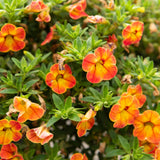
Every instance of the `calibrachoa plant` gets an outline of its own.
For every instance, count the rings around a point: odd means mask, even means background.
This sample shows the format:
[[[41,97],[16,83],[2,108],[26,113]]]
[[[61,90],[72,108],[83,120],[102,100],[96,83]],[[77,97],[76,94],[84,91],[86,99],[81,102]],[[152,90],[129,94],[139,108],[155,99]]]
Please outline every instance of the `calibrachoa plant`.
[[[121,1],[107,0],[6,0],[2,0],[0,4],[0,160],[7,160],[114,160],[160,160],[160,74],[159,70],[160,48],[160,13],[159,11],[160,1],[155,0],[151,1],[119,0]]]

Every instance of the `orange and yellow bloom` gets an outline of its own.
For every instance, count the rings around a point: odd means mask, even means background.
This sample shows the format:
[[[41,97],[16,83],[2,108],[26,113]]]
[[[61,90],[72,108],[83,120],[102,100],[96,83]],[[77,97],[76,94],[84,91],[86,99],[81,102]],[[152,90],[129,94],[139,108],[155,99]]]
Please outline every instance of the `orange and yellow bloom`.
[[[15,51],[15,52],[20,50],[24,48],[25,47],[25,43],[24,41],[25,37],[26,33],[25,35],[25,30],[21,27],[16,27],[15,25],[8,23],[4,25],[3,25],[0,32],[0,52],[2,52]]]
[[[80,0],[80,1],[74,4],[69,6],[66,8],[69,12],[69,16],[73,19],[75,19],[75,20],[85,16],[87,16],[89,15],[85,13],[85,10],[87,5],[86,0]]]
[[[45,4],[44,3],[42,0],[38,0],[36,1],[32,1],[31,4],[26,7],[25,10],[26,13],[36,13],[41,12],[38,14],[38,18],[37,16],[36,21],[43,22],[49,22],[51,21],[51,17],[49,13],[50,10],[48,6]]]
[[[27,99],[25,98],[17,97],[17,95],[14,99],[14,108],[19,112],[20,112],[18,117],[18,121],[22,123],[26,121],[26,120],[30,120],[32,121],[40,119],[44,114],[45,111],[39,104],[33,103]]]
[[[20,123],[14,120],[12,120],[8,121],[7,119],[3,119],[1,120],[0,121],[0,144],[2,145],[6,145],[10,143],[12,142],[10,141],[19,141],[21,139],[22,135],[20,132],[21,128],[21,127]]]
[[[135,86],[131,85],[129,85],[127,89],[127,92],[123,93],[122,96],[129,95],[135,96],[139,102],[140,106],[141,107],[142,107],[146,100],[146,96],[142,94],[142,89],[140,85],[139,84]]]
[[[40,126],[40,127],[28,130],[26,134],[26,136],[28,139],[29,140],[34,143],[41,143],[41,145],[42,145],[49,142],[53,137],[53,134],[48,131],[48,129],[45,124],[43,125]]]
[[[160,115],[155,111],[149,110],[147,110],[145,111],[137,117],[136,118],[134,121],[134,126],[133,135],[137,137],[138,139],[142,141],[145,140],[149,141],[151,143],[158,143],[160,140]]]
[[[80,137],[86,134],[86,131],[91,129],[93,126],[95,122],[94,118],[96,114],[96,112],[91,109],[82,117],[82,118],[80,122],[78,123],[76,127],[78,136]]]
[[[84,154],[83,155],[80,153],[75,153],[75,155],[74,153],[70,159],[71,160],[88,160],[87,156]]]
[[[116,104],[112,107],[110,112],[109,115],[110,120],[114,122],[114,123],[113,127],[118,128],[122,128],[126,126],[126,125],[130,125],[134,123],[135,118],[139,115],[139,109],[138,111],[139,105],[139,104],[138,100],[134,97],[130,95],[126,95],[128,96],[122,96],[118,102],[118,104]]]
[[[65,93],[68,88],[72,88],[74,87],[76,83],[76,79],[75,78],[72,74],[72,72],[70,68],[67,64],[64,65],[62,69],[59,66],[59,64],[55,64],[51,66],[50,71],[46,76],[46,84],[55,92],[59,94]]]
[[[3,145],[0,152],[0,156],[2,159],[0,160],[24,160],[22,156],[19,154],[18,154],[17,150],[17,146],[15,144],[11,143],[7,145]]]
[[[86,73],[87,71],[87,80],[92,83],[98,83],[102,81],[103,80],[109,80],[113,78],[116,74],[117,73],[116,60],[114,56],[110,50],[103,47],[99,47],[95,50],[95,54],[88,54],[83,60],[82,64],[82,68]]]
[[[33,12],[37,12],[37,13],[42,11],[48,8],[48,6],[44,4],[45,3],[41,0],[36,0],[38,1],[32,1],[30,5],[29,5],[25,8],[25,12],[30,12],[28,13]]]
[[[130,25],[129,25],[125,28],[123,29],[122,33],[123,39],[124,37],[123,44],[125,45],[129,45],[134,44],[140,41],[143,33],[144,27],[144,26],[143,22],[137,21],[135,22],[134,22]]]

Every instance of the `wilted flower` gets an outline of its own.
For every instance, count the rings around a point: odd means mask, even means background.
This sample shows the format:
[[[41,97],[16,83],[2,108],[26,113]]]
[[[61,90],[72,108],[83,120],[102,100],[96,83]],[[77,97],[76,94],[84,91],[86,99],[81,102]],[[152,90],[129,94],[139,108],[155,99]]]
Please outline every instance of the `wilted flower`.
[[[87,5],[86,0],[80,0],[80,1],[74,4],[69,6],[66,8],[69,12],[69,16],[73,19],[75,19],[75,20],[85,16],[89,16],[85,13],[85,10]]]
[[[20,132],[21,128],[21,127],[20,123],[14,120],[12,120],[8,121],[7,119],[3,119],[1,120],[0,121],[0,144],[5,145],[9,144],[10,143],[12,142],[10,141],[19,141],[21,139],[22,135]]]
[[[143,33],[144,27],[144,26],[143,22],[137,21],[135,22],[134,22],[130,25],[129,25],[125,28],[123,29],[122,33],[123,39],[124,37],[123,44],[125,45],[129,45],[134,44],[140,41]]]
[[[30,120],[32,121],[40,119],[44,114],[45,110],[38,104],[37,103],[33,103],[27,99],[25,98],[17,97],[17,95],[14,99],[14,108],[19,112],[20,112],[18,117],[18,121],[22,123],[26,121],[26,120]]]
[[[7,52],[11,50],[12,51],[18,51],[24,48],[25,46],[24,37],[25,39],[25,30],[21,27],[16,27],[15,25],[8,23],[4,25],[3,25],[0,32],[0,52]]]
[[[99,47],[95,50],[95,54],[88,54],[83,60],[82,65],[82,69],[87,72],[87,80],[92,83],[98,83],[102,81],[103,80],[109,80],[113,78],[116,74],[117,73],[116,60],[114,56],[110,50],[102,47]]]
[[[80,122],[78,123],[76,127],[78,136],[80,137],[84,135],[85,135],[86,131],[91,129],[93,126],[95,121],[94,118],[96,114],[96,112],[91,109],[82,117],[82,118]]]
[[[75,153],[75,155],[74,153],[70,159],[71,160],[88,160],[87,156],[84,154],[83,155],[80,153]]]
[[[46,128],[46,124],[41,125],[40,127],[28,130],[26,134],[26,136],[28,139],[29,140],[34,143],[41,143],[41,145],[42,145],[49,142],[53,137],[53,134],[49,132],[47,126]]]
[[[96,16],[89,16],[88,15],[87,20],[89,23],[93,23],[96,24],[97,23],[102,24],[106,24],[107,22],[107,20],[103,17],[99,15],[94,15]]]
[[[115,104],[111,109],[109,115],[110,120],[114,122],[114,123],[113,127],[118,128],[122,128],[126,126],[127,125],[133,124],[135,119],[139,114],[139,109],[138,111],[139,106],[139,102],[138,101],[135,97],[129,95],[127,96],[122,96],[118,102],[118,104]]]
[[[152,143],[158,143],[160,140],[160,115],[155,111],[149,110],[147,110],[145,111],[137,117],[136,118],[134,121],[134,126],[133,135],[137,137],[140,141],[146,140]]]
[[[53,91],[59,94],[65,93],[68,88],[72,88],[74,87],[76,83],[76,79],[75,78],[72,74],[72,72],[70,68],[66,63],[61,70],[59,67],[59,64],[55,64],[51,66],[50,71],[46,76],[46,84],[50,87],[51,87]]]

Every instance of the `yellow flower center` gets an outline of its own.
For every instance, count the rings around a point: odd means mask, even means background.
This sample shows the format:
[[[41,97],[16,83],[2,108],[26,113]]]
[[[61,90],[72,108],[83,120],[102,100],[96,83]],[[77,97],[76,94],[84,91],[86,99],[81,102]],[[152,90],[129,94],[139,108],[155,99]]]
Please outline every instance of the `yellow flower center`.
[[[23,100],[21,100],[20,104],[22,105],[26,105],[26,102]]]
[[[124,110],[128,110],[129,108],[129,106],[125,106]]]
[[[63,75],[62,74],[58,74],[56,78],[56,82],[57,81],[61,78],[63,78]]]
[[[6,131],[11,128],[9,127],[5,127],[4,126],[3,131]]]
[[[154,124],[152,122],[148,121],[149,122],[145,122],[144,125],[145,126],[149,126],[154,127]]]

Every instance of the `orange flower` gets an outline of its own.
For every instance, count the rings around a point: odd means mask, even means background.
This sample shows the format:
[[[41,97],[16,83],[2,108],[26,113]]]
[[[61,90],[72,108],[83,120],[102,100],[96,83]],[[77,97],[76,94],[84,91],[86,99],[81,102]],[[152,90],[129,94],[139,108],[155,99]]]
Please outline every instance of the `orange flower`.
[[[1,149],[0,155],[2,159],[0,160],[23,160],[23,157],[19,154],[18,154],[17,150],[17,146],[15,144],[11,143],[7,145],[3,145]]]
[[[61,70],[59,67],[59,64],[55,64],[51,66],[50,71],[46,76],[46,84],[50,87],[51,87],[53,91],[59,94],[65,93],[68,88],[72,88],[74,87],[76,83],[76,79],[75,78],[72,74],[72,72],[70,68],[66,63]]]
[[[137,21],[135,22],[134,22],[130,25],[129,25],[125,28],[124,29],[122,32],[122,35],[124,39],[123,42],[124,45],[129,45],[134,44],[140,41],[143,33],[144,27],[144,26],[143,22]]]
[[[98,47],[95,51],[95,54],[88,54],[84,59],[82,63],[82,69],[87,72],[87,80],[92,83],[98,83],[102,81],[103,80],[109,80],[113,78],[116,75],[117,71],[117,67],[115,66],[116,64],[116,60],[114,56],[110,50],[102,47]]]
[[[96,112],[91,109],[82,117],[82,118],[80,122],[78,123],[76,127],[78,136],[80,137],[86,134],[86,131],[91,129],[93,126],[95,121],[94,118],[96,114]]]
[[[139,102],[140,106],[141,107],[142,107],[146,100],[146,96],[142,94],[142,89],[140,85],[139,84],[135,86],[132,85],[128,86],[127,91],[127,92],[122,94],[122,96],[129,95],[135,96]]]
[[[137,137],[138,139],[142,141],[145,140],[149,141],[151,143],[158,143],[160,140],[160,115],[155,111],[149,110],[147,110],[145,111],[137,117],[136,118],[133,125],[134,125],[133,135]]]
[[[84,153],[83,155],[80,153],[75,153],[75,155],[74,153],[70,159],[71,160],[88,160],[88,159]]]
[[[138,100],[134,97],[129,95],[127,96],[122,96],[118,102],[118,104],[115,104],[111,109],[109,115],[110,120],[114,122],[115,122],[113,126],[113,127],[118,128],[122,128],[126,126],[127,125],[133,124],[133,123],[135,119],[139,114],[139,110],[138,109],[139,105]]]
[[[99,15],[94,15],[96,16],[88,16],[87,19],[88,22],[96,24],[94,23],[105,24],[107,23],[107,20],[103,17]]]
[[[41,22],[46,22],[46,23],[51,21],[51,17],[49,13],[49,9],[45,10],[44,10],[41,12],[40,13],[36,19],[36,21]]]
[[[49,7],[42,2],[44,1],[38,0],[36,1],[32,1],[31,4],[26,7],[25,11],[26,13],[35,12],[37,13],[40,12],[37,18],[36,17],[36,21],[43,22],[41,21],[46,22],[50,22],[51,20],[51,18],[49,12]]]
[[[12,141],[19,141],[21,139],[22,135],[20,132],[21,128],[21,126],[19,122],[12,120],[8,121],[7,119],[4,119],[0,120],[0,144],[5,145],[9,144]]]
[[[26,134],[26,136],[31,142],[36,143],[41,143],[41,145],[42,145],[49,142],[49,140],[53,138],[53,134],[48,131],[48,129],[45,124],[43,125],[40,126],[40,127],[28,130]]]
[[[86,0],[80,0],[80,1],[74,4],[69,6],[70,7],[65,8],[69,11],[69,15],[72,19],[76,19],[75,20],[85,16],[89,16],[85,13],[85,10],[87,5]]]
[[[52,25],[54,26],[50,27],[50,31],[47,35],[45,40],[41,43],[42,46],[50,42],[53,38],[54,34],[54,30],[56,27],[56,25]]]
[[[18,97],[16,96],[13,101],[14,101],[14,108],[19,112],[20,112],[18,117],[18,121],[22,123],[26,121],[26,120],[30,120],[32,121],[40,119],[44,114],[45,111],[39,104],[33,103],[27,99],[25,98]]]
[[[144,147],[144,152],[148,154],[154,154],[156,149],[157,149],[158,143],[151,143],[146,140],[142,141],[139,141],[139,145]]]
[[[16,26],[12,24],[8,23],[3,26],[2,27],[0,33],[0,52],[7,52],[11,50],[12,51],[18,51],[24,48],[25,46],[25,42],[23,41],[25,37],[25,32],[23,28],[21,27],[17,27],[16,29]]]
[[[43,10],[48,9],[48,6],[43,3],[43,1],[39,0],[35,1],[32,1],[30,5],[29,5],[25,8],[25,12],[41,12]]]
[[[155,160],[160,160],[160,147],[156,149],[155,154]]]

